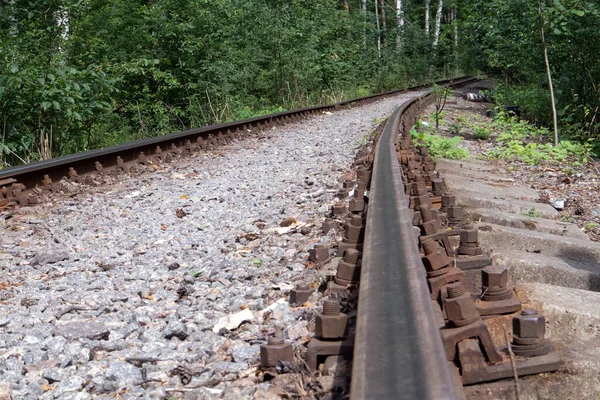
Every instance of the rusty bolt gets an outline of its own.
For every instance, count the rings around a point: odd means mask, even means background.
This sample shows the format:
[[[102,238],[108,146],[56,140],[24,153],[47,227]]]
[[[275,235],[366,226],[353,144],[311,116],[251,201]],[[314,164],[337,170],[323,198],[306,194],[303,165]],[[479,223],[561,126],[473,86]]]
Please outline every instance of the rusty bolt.
[[[312,293],[312,291],[307,284],[300,283],[296,287],[290,291],[289,300],[289,304],[302,304],[306,302],[309,298]]]
[[[437,241],[433,240],[428,240],[423,243],[423,247],[426,255],[423,260],[427,271],[430,272],[439,270],[447,266],[451,262],[445,250],[441,247]]]
[[[345,203],[341,202],[338,202],[332,206],[332,215],[334,215],[335,216],[344,214],[347,211]]]
[[[347,315],[340,312],[340,303],[336,300],[325,300],[323,306],[323,313],[316,313],[315,336],[324,339],[339,339],[346,336],[346,332],[348,320]]]
[[[543,315],[538,314],[537,310],[533,309],[523,309],[521,314],[513,318],[513,334],[515,343],[518,343],[518,339],[534,339],[543,340],[545,335],[545,319]],[[526,345],[531,343],[522,343]]]
[[[442,195],[442,209],[445,210],[452,205],[454,205],[456,200],[454,195],[447,194],[443,194],[445,195]]]
[[[349,192],[348,189],[344,188],[343,188],[338,192],[337,197],[340,199],[344,199],[348,197],[349,196]]]
[[[360,268],[358,265],[358,260],[361,253],[357,249],[351,248],[347,248],[344,253],[343,258],[339,263],[336,277],[338,280],[342,280],[347,283],[356,282],[360,281]]]
[[[466,292],[462,283],[459,281],[447,285],[448,298],[443,300],[444,306],[448,320],[452,322],[453,325],[458,327],[470,324],[478,320],[480,316],[476,309],[475,304],[470,293]]]
[[[444,182],[441,178],[437,178],[432,180],[432,191],[435,196],[439,196],[443,195],[444,189]]]
[[[508,274],[506,266],[500,265],[491,265],[486,267],[482,271],[482,286],[487,288],[491,287],[500,289],[506,287],[508,283]]]
[[[309,261],[324,261],[329,258],[329,246],[328,246],[324,244],[315,244],[313,248],[314,249],[309,249]]]
[[[338,222],[330,218],[325,218],[327,219],[323,222],[322,227],[323,232],[326,234],[332,229],[337,230],[337,229],[339,226]]]
[[[102,172],[103,170],[103,166],[100,162],[96,161],[95,164],[95,168],[97,172]]]
[[[261,345],[260,352],[260,359],[262,367],[276,367],[279,361],[294,362],[294,355],[292,345],[288,343],[286,344],[282,339],[276,338],[269,338],[267,344]]]
[[[428,192],[427,188],[426,183],[425,181],[421,181],[416,183],[416,195],[419,196],[423,196],[427,194]]]
[[[156,146],[155,151],[155,155],[160,155],[162,152],[162,148],[160,146]]]
[[[364,210],[365,204],[364,198],[360,197],[362,198],[351,198],[349,202],[348,209],[351,212],[360,212]]]
[[[424,204],[420,207],[420,211],[423,222],[427,222],[432,221],[434,217],[433,214],[431,207],[429,204]]]
[[[453,205],[448,207],[447,211],[448,217],[452,222],[457,222],[462,220],[463,216],[463,208],[459,206]]]
[[[460,242],[463,243],[477,243],[478,241],[478,231],[475,227],[474,229],[469,229],[461,230],[460,233]]]
[[[363,230],[362,223],[362,217],[357,215],[353,215],[351,220],[349,224],[346,224],[345,229],[345,237],[351,240],[356,241],[360,239],[361,234]]]

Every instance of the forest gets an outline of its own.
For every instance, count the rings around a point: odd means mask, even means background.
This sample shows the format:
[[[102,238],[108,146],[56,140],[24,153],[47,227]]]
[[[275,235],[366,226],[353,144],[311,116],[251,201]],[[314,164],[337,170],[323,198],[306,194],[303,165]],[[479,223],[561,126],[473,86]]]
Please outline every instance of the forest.
[[[550,87],[554,93],[557,124],[560,137],[597,144],[600,125],[600,9],[597,1],[575,0],[151,0],[0,0],[0,168],[64,155],[199,126],[322,103],[328,103],[439,79],[474,74],[486,74],[499,82],[492,95],[498,105],[518,104],[524,117],[538,125],[553,126],[553,116]]]

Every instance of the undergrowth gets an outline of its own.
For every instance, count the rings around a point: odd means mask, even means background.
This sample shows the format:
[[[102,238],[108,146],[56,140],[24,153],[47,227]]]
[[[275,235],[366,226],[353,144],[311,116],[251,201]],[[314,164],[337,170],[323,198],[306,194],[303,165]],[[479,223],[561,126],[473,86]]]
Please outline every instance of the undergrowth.
[[[509,161],[518,161],[528,164],[537,165],[544,161],[563,162],[569,161],[572,165],[577,166],[588,162],[593,150],[593,143],[562,140],[557,147],[551,144],[551,132],[543,127],[538,127],[527,122],[508,115],[504,113],[499,113],[487,129],[476,124],[474,128],[475,134],[484,131],[489,138],[491,132],[498,132],[495,142],[495,147],[487,153],[487,157],[494,159],[501,159]]]
[[[434,134],[434,128],[424,124],[419,120],[417,125],[412,127],[410,131],[413,140],[417,146],[425,146],[428,150],[429,154],[434,160],[439,157],[458,160],[469,158],[469,154],[468,150],[459,146],[459,145],[462,140],[462,136],[447,137]]]

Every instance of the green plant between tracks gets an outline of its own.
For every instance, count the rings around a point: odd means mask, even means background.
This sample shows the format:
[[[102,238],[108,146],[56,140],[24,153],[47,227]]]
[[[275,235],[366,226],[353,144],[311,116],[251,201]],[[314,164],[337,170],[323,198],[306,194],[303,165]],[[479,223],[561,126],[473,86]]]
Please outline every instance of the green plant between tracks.
[[[423,146],[427,148],[430,156],[434,159],[439,157],[458,160],[469,158],[469,154],[468,150],[459,146],[459,145],[462,140],[462,136],[447,137],[434,134],[432,127],[425,125],[419,120],[417,125],[412,127],[410,131],[411,136],[416,146]]]

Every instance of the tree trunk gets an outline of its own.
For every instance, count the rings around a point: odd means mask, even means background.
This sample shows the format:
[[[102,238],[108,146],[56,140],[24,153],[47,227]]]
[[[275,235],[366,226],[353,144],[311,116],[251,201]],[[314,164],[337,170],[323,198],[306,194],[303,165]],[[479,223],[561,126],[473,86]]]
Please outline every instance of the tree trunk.
[[[382,27],[382,42],[383,46],[385,46],[386,40],[386,34],[387,28],[386,24],[385,7],[385,0],[380,0],[381,13]]]
[[[366,50],[367,48],[366,26],[367,17],[367,0],[360,0],[360,6],[362,18],[363,30],[363,49]]]
[[[375,8],[376,19],[377,35],[377,43],[378,55],[378,59],[381,59],[381,35],[379,19],[378,2],[378,0],[374,0]]]
[[[440,33],[441,27],[441,22],[443,6],[443,0],[439,0],[439,1],[436,14],[435,27],[433,46],[437,47],[439,40]]]
[[[452,11],[452,21],[454,24],[454,46],[457,47],[458,47],[459,43],[458,26],[457,15],[457,8],[453,8]]]
[[[396,3],[397,30],[397,46],[399,50],[402,48],[403,42],[404,18],[403,17],[404,10],[403,9],[403,1],[401,0],[397,0]]]
[[[430,31],[430,0],[425,0],[425,32],[428,37],[429,37]]]
[[[547,47],[545,39],[543,19],[540,0],[537,0],[538,8],[538,17],[539,21],[541,38],[542,42],[545,64],[546,71],[550,92],[553,117],[554,133],[554,145],[557,146],[559,142],[558,133],[557,113],[556,108],[554,93],[549,61],[547,51]]]

